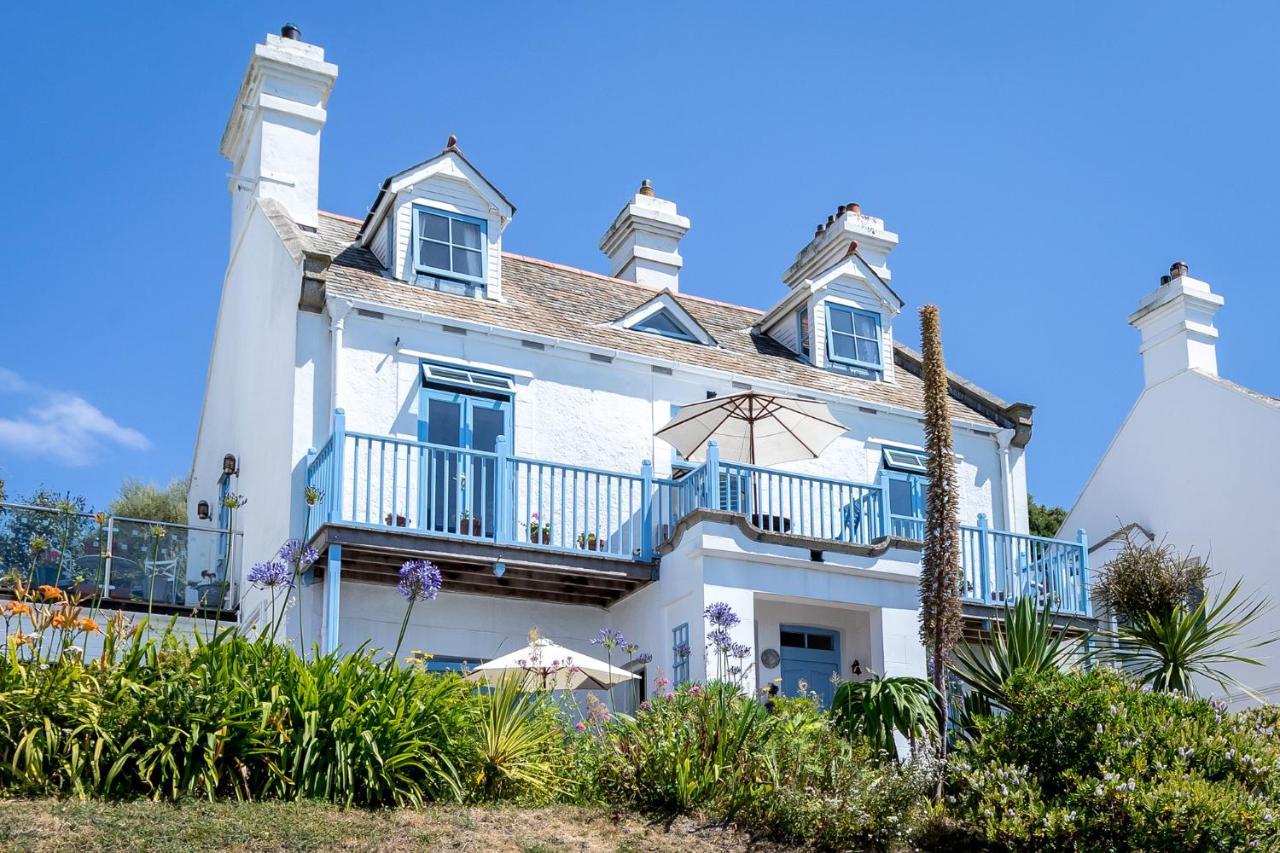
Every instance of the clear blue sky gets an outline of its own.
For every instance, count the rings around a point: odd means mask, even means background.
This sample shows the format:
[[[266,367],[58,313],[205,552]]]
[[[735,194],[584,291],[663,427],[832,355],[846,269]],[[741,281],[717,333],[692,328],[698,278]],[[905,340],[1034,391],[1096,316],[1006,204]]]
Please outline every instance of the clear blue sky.
[[[227,246],[229,200],[218,143],[253,43],[292,20],[341,67],[323,140],[321,202],[324,209],[362,216],[382,178],[439,150],[448,134],[520,208],[504,242],[509,250],[607,272],[595,243],[621,204],[646,176],[692,220],[682,284],[688,292],[764,307],[780,297],[780,273],[834,206],[854,199],[902,236],[892,260],[895,287],[908,302],[895,333],[914,343],[919,305],[940,304],[948,366],[1004,397],[1038,406],[1028,472],[1036,497],[1065,505],[1073,499],[1141,386],[1137,338],[1124,319],[1176,257],[1225,295],[1219,355],[1224,376],[1279,395],[1276,267],[1278,86],[1274,58],[1280,10],[1269,4],[786,4],[461,4],[264,3],[15,5],[0,32],[4,259],[0,274],[0,472],[13,496],[42,483],[79,492],[102,506],[126,475],[160,481],[187,474]]]

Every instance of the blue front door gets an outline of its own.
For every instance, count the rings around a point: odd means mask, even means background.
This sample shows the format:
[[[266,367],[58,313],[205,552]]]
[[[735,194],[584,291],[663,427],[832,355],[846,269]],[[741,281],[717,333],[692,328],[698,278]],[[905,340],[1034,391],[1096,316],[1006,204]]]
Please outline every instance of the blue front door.
[[[434,531],[493,538],[496,527],[496,461],[490,454],[497,451],[497,438],[511,434],[511,408],[510,401],[424,387],[420,400],[419,440],[434,446],[423,451],[421,471],[424,528]]]
[[[839,642],[838,632],[826,629],[784,624],[781,628],[780,652],[781,656],[782,692],[788,695],[798,695],[801,691],[801,681],[805,684],[804,689],[817,694],[824,707],[830,707],[834,695],[833,674],[838,675],[840,671]]]

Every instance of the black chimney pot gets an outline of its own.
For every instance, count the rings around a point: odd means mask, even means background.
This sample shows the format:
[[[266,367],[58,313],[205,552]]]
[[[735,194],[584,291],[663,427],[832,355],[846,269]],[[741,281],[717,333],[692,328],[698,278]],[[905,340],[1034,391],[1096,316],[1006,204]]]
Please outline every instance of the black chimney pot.
[[[301,29],[296,25],[291,23],[287,23],[281,28],[280,35],[284,38],[294,40],[301,40]]]

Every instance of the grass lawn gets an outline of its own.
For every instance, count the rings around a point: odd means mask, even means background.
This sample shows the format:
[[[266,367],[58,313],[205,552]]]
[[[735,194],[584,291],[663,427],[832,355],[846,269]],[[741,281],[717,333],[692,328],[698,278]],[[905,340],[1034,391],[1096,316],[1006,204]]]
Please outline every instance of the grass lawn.
[[[382,811],[345,810],[321,804],[272,802],[247,804],[192,802],[176,805],[145,802],[46,800],[0,800],[0,849],[23,851],[179,851],[202,850],[239,851],[368,850],[465,850],[469,853],[555,851],[719,851],[780,851],[792,848],[755,843],[743,833],[685,818],[668,823],[605,810],[564,807],[527,809],[513,807],[471,808],[448,806]]]

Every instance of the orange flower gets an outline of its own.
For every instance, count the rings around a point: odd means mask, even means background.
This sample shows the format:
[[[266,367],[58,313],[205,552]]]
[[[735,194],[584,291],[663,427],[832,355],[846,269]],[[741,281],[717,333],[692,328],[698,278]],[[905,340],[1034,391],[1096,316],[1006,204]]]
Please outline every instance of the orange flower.
[[[79,630],[94,634],[100,633],[100,628],[98,624],[94,619],[86,617],[76,620],[75,626]]]
[[[22,601],[13,601],[0,605],[0,609],[6,618],[17,615],[31,615],[33,611],[30,605]]]
[[[18,646],[24,645],[33,646],[37,638],[35,635],[25,633],[18,631],[9,635],[10,642]]]
[[[37,591],[44,601],[60,601],[65,599],[65,593],[57,587],[49,584],[44,584],[39,587]]]
[[[59,629],[69,628],[75,626],[75,619],[64,613],[54,613],[51,617],[49,624],[53,627]]]

